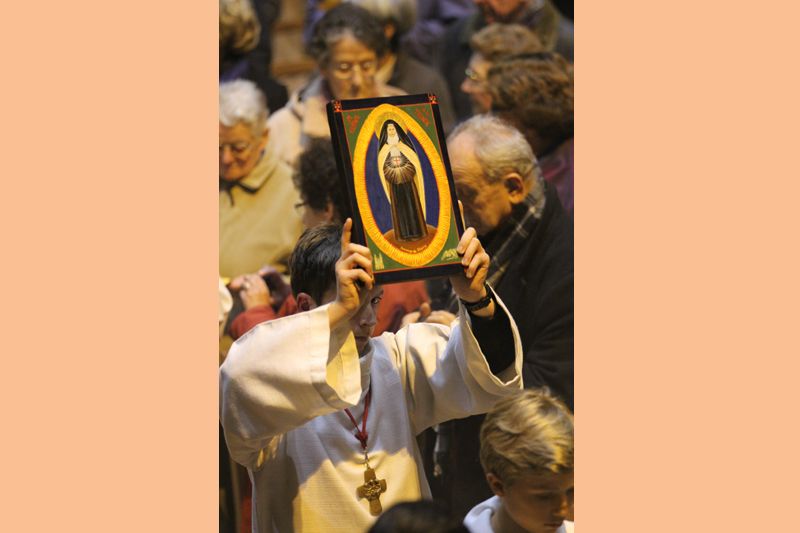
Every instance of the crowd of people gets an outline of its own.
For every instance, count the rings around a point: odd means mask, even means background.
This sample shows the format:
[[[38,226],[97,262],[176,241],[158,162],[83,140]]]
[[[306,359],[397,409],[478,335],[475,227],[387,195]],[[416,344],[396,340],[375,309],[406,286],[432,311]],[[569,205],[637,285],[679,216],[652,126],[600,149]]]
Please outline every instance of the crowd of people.
[[[537,0],[307,0],[304,42],[317,67],[302,88],[291,93],[271,73],[271,34],[282,3],[278,0],[220,0],[219,179],[220,532],[246,531],[263,532],[564,532],[574,530],[573,361],[573,31],[571,3]],[[326,110],[329,100],[417,94],[436,93],[452,173],[465,227],[457,247],[463,269],[447,278],[376,285],[371,250],[352,241],[353,223],[333,151]]]

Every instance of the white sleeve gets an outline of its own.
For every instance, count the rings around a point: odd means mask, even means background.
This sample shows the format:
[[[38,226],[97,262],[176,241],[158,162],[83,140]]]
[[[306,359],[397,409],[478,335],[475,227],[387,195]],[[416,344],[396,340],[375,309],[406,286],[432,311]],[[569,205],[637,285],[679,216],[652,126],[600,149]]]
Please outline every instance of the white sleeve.
[[[399,368],[414,429],[418,433],[431,426],[449,420],[487,412],[497,400],[522,389],[522,353],[520,337],[515,323],[500,299],[496,298],[496,312],[502,312],[507,314],[514,339],[514,363],[498,375],[493,374],[472,331],[470,319],[466,310],[461,307],[451,332],[448,327],[429,324],[411,324],[395,335],[397,364]]]
[[[259,453],[268,443],[270,439],[302,425],[313,418],[352,406],[357,403],[361,393],[361,371],[354,337],[347,327],[330,331],[326,305],[311,311],[260,324],[239,339],[233,345],[220,371],[220,418],[231,455],[237,462],[252,468],[257,467]]]

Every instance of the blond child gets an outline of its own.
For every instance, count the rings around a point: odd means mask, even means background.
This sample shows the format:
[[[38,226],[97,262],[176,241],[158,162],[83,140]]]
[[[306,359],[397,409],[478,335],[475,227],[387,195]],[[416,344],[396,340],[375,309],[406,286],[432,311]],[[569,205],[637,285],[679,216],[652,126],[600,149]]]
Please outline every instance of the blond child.
[[[495,496],[475,506],[464,519],[464,523],[472,533],[573,533],[574,523],[565,519],[572,516],[574,487],[573,444],[573,416],[565,405],[546,390],[527,389],[519,394],[500,400],[487,415],[481,427],[481,441],[480,458],[487,480]]]

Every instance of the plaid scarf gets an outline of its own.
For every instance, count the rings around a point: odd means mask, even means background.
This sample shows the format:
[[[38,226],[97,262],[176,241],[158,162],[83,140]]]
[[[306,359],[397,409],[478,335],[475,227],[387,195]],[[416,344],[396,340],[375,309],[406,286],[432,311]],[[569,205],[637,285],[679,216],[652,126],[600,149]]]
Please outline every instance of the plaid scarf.
[[[541,177],[541,172],[537,163],[534,167],[538,184],[512,212],[509,218],[483,246],[490,256],[491,260],[487,277],[487,282],[493,289],[498,285],[506,271],[510,261],[532,232],[537,221],[542,217],[546,201],[544,189],[545,185]],[[435,309],[446,309],[453,313],[458,313],[458,299],[447,280],[428,280],[426,287]]]
[[[545,197],[541,188],[535,188],[539,191],[537,194],[529,193],[521,204],[512,213],[504,228],[492,241],[487,248],[491,258],[487,281],[493,288],[500,282],[510,262],[517,251],[527,239],[533,230],[537,220],[541,218],[545,203]],[[498,242],[497,249],[493,249]]]

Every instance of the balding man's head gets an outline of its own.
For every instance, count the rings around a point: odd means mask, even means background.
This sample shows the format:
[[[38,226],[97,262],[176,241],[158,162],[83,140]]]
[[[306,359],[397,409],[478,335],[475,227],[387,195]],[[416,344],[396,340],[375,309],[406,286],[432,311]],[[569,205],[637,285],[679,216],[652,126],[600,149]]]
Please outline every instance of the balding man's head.
[[[496,229],[510,216],[514,206],[522,202],[529,193],[543,202],[543,183],[540,170],[530,147],[521,133],[504,121],[488,115],[479,115],[459,125],[448,138],[448,152],[459,197],[464,205],[466,222],[477,230],[479,235],[484,235]]]

